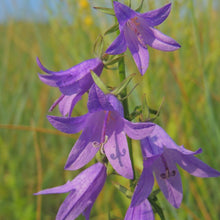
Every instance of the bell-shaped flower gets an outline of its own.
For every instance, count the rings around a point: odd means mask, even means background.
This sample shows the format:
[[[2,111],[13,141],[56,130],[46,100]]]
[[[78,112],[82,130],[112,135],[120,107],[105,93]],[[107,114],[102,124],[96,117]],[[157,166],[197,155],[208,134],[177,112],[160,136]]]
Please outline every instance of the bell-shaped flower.
[[[88,104],[88,113],[78,117],[62,117],[48,116],[48,119],[53,126],[59,130],[66,133],[76,133],[82,130],[82,133],[70,152],[65,168],[65,169],[74,170],[81,168],[91,160],[99,150],[104,153],[115,170],[121,175],[132,180],[133,176],[133,172],[129,152],[126,136],[126,134],[133,139],[140,140],[147,136],[153,130],[154,124],[149,122],[145,123],[134,123],[127,120],[123,117],[123,107],[117,98],[110,94],[105,95],[96,85],[93,85],[89,93]]]
[[[54,194],[65,193],[69,192],[69,194],[61,205],[57,214],[56,220],[73,220],[77,218],[81,214],[85,215],[86,220],[89,220],[90,213],[93,205],[95,201],[103,187],[106,179],[106,167],[101,163],[96,163],[82,172],[78,175],[71,181],[68,181],[66,184],[59,186],[43,190],[34,195],[47,194]]]
[[[112,54],[112,55],[124,53],[128,47],[141,74],[143,75],[146,71],[148,67],[149,59],[149,55],[147,45],[153,48],[164,51],[172,51],[176,50],[181,47],[176,41],[169,37],[165,35],[153,27],[162,23],[168,16],[170,12],[171,8],[171,3],[164,6],[164,7],[144,13],[139,13],[133,10],[127,6],[121,3],[114,1],[114,9],[119,25],[120,34],[113,42],[106,51],[107,54]]]
[[[194,156],[202,152],[201,148],[195,152],[186,149],[182,146],[178,146],[160,126],[156,125],[152,133],[147,137],[141,140],[141,144],[142,152],[144,160],[144,166],[139,182],[137,186],[132,200],[132,204],[137,204],[144,200],[150,193],[153,187],[154,181],[153,172],[154,172],[159,186],[164,195],[171,205],[172,205],[177,209],[180,205],[183,197],[182,188],[181,177],[176,165],[177,164],[182,168],[192,175],[199,177],[215,177],[220,176],[220,172],[212,168]]]
[[[124,220],[154,220],[154,214],[150,203],[146,197],[141,203],[134,205],[130,205],[126,213]]]
[[[71,116],[72,111],[76,103],[80,100],[82,95],[89,90],[94,82],[91,75],[91,70],[99,76],[101,75],[104,65],[101,59],[97,58],[87,60],[67,70],[57,72],[51,71],[47,69],[43,66],[37,57],[37,63],[40,68],[47,74],[38,74],[41,81],[50,86],[54,87],[58,87],[61,93],[62,93],[60,97],[56,100],[52,106],[51,105],[50,112],[59,103],[59,110],[64,117],[66,115]]]

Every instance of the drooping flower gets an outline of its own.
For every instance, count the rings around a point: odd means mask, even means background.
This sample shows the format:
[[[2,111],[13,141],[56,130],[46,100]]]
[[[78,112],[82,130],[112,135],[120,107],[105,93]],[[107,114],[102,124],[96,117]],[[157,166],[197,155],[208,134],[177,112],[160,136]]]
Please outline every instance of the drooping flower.
[[[38,74],[41,81],[50,86],[54,87],[58,87],[61,93],[62,93],[60,97],[56,100],[52,106],[51,105],[50,112],[59,103],[59,110],[64,117],[66,115],[71,116],[72,111],[76,103],[80,100],[82,95],[89,90],[94,82],[91,75],[91,70],[99,76],[101,75],[104,65],[101,59],[97,58],[87,60],[67,70],[56,72],[51,71],[47,69],[43,66],[37,57],[37,63],[40,68],[47,74]]]
[[[93,85],[89,92],[88,107],[89,112],[87,114],[77,117],[70,117],[72,118],[62,117],[48,116],[48,119],[53,126],[59,130],[66,133],[76,133],[83,130],[81,135],[73,147],[70,153],[64,169],[75,170],[81,168],[91,160],[99,150],[104,153],[115,170],[121,175],[132,180],[133,176],[133,172],[129,152],[126,136],[126,134],[133,139],[142,139],[148,135],[152,131],[154,124],[152,123],[134,123],[127,120],[123,117],[123,107],[117,98],[110,94],[105,95],[96,85]]]
[[[137,204],[142,202],[150,193],[152,189],[154,182],[153,172],[154,172],[159,186],[164,195],[171,205],[172,205],[177,209],[180,205],[183,197],[182,192],[182,186],[180,174],[177,168],[176,163],[182,168],[192,175],[199,177],[215,177],[220,176],[220,172],[212,168],[194,156],[202,152],[201,148],[194,152],[186,149],[182,146],[178,146],[160,126],[156,125],[154,129],[150,135],[142,140],[141,139],[141,144],[142,152],[144,160],[144,167],[139,182],[137,186],[132,200],[132,204]]]
[[[147,198],[140,203],[136,205],[130,205],[126,213],[124,220],[154,220],[154,214],[150,203]]]
[[[60,207],[55,220],[73,220],[77,218],[81,214],[85,215],[86,220],[89,220],[90,213],[93,205],[95,201],[103,187],[106,179],[106,167],[101,163],[96,163],[82,172],[78,175],[71,181],[68,181],[66,184],[59,186],[43,190],[34,195],[47,194],[54,194],[65,193],[70,192]]]
[[[169,37],[165,35],[153,27],[162,23],[168,16],[170,12],[171,8],[171,3],[164,6],[164,7],[144,13],[139,13],[133,10],[127,6],[115,1],[114,2],[114,9],[119,25],[120,34],[113,42],[106,51],[107,54],[112,54],[112,55],[124,53],[127,47],[128,47],[141,74],[143,75],[146,71],[148,67],[149,59],[149,55],[147,45],[153,48],[164,51],[172,51],[176,50],[181,47],[176,41]]]

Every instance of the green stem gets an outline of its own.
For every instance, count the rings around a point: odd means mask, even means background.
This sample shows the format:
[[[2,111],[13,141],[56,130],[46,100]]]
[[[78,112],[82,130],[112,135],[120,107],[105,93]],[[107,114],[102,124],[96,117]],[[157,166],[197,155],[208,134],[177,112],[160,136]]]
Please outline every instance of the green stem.
[[[126,79],[125,66],[124,58],[122,57],[119,62],[118,65],[119,74],[120,82],[121,82]],[[133,172],[134,170],[134,163],[133,156],[132,143],[130,138],[128,137],[127,136],[127,141],[129,149],[130,155],[132,166]],[[123,99],[122,103],[124,110],[124,116],[127,120],[129,119],[129,115],[128,104],[127,98],[125,99]],[[122,98],[123,98],[127,96],[127,89],[125,88],[121,93]],[[133,180],[131,180],[130,185],[133,186],[133,182],[135,179],[135,171],[134,174]]]

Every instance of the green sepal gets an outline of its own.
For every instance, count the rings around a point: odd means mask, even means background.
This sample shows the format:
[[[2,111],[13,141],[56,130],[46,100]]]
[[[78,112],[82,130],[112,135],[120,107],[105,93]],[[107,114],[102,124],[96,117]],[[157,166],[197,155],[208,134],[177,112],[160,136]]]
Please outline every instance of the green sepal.
[[[114,170],[111,164],[109,163],[108,162],[107,169],[107,176],[108,176],[112,174],[114,174],[115,171]]]
[[[115,13],[113,9],[112,8],[100,7],[93,7],[93,8],[102,12],[103,13],[110,15],[115,16]]]
[[[118,183],[113,182],[113,185],[121,192],[128,198],[131,199],[133,195],[133,194],[130,190],[123,186]]]
[[[117,23],[115,24],[105,31],[104,35],[106,35],[110,34],[119,30],[119,24]]]
[[[150,111],[146,100],[145,93],[142,98],[142,116],[141,114],[142,118],[142,121],[147,121],[149,119]]]
[[[142,0],[140,3],[140,4],[136,10],[134,11],[140,12],[143,6],[144,0]]]
[[[110,92],[107,87],[99,77],[91,70],[90,72],[93,79],[96,85],[106,94]]]
[[[121,56],[117,56],[114,58],[103,62],[105,66],[105,67],[109,65],[112,65],[120,61],[120,59],[121,59],[125,56],[123,55],[119,55]]]
[[[96,40],[93,47],[93,52],[95,56],[96,57],[97,57],[101,58],[103,53],[103,49],[104,43],[103,36],[101,35],[99,35]]]
[[[123,80],[121,84],[111,92],[112,94],[117,96],[118,95],[124,90],[132,79],[136,74],[137,73],[132,73],[134,74],[130,74],[125,80]]]
[[[156,189],[158,190],[153,191],[148,198],[148,199],[151,204],[153,211],[153,212],[158,214],[161,220],[165,220],[165,215],[164,217],[163,209],[161,207],[157,198],[157,195],[160,191],[160,189]]]
[[[142,112],[142,106],[136,106],[132,113],[129,114],[129,121],[131,121],[138,116],[140,116]]]

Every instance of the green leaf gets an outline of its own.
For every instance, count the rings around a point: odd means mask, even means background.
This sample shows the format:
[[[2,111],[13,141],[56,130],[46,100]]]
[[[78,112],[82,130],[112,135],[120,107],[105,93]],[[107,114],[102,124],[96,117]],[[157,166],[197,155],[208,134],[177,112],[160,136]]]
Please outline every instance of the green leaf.
[[[112,94],[117,95],[121,93],[127,86],[132,79],[136,74],[137,73],[132,73],[134,74],[131,74],[123,81],[122,82],[120,85],[111,92]]]
[[[140,12],[143,6],[144,0],[141,0],[141,2],[137,9],[134,11]]]
[[[133,194],[130,190],[123,186],[118,183],[113,182],[113,184],[119,191],[123,193],[126,197],[131,199]]]
[[[115,13],[113,9],[112,8],[100,7],[93,7],[93,8],[102,12],[103,13],[110,15],[115,16]]]
[[[104,62],[106,68],[107,65],[112,65],[120,61],[120,59],[124,57],[124,55],[119,55],[121,56],[118,56],[114,58]]]
[[[103,36],[101,35],[99,35],[96,40],[93,47],[93,52],[95,56],[96,57],[97,57],[101,58],[103,53],[103,49],[104,43]]]
[[[101,82],[101,80],[91,69],[90,73],[91,71],[91,75],[95,83],[105,94],[110,92],[107,87],[103,82],[102,80]]]
[[[158,190],[153,191],[148,198],[149,202],[150,202],[154,213],[157,213],[159,215],[161,220],[165,220],[165,215],[164,217],[163,209],[161,207],[157,198],[157,195],[160,191],[160,189],[156,189]]]
[[[136,106],[132,113],[129,114],[129,120],[131,121],[138,116],[141,115],[142,111],[142,106]]]
[[[109,29],[105,31],[104,35],[106,35],[110,34],[119,30],[119,24],[117,23],[115,24],[109,28]]]
[[[142,121],[147,121],[147,120],[149,117],[150,111],[146,100],[145,93],[142,98]]]

